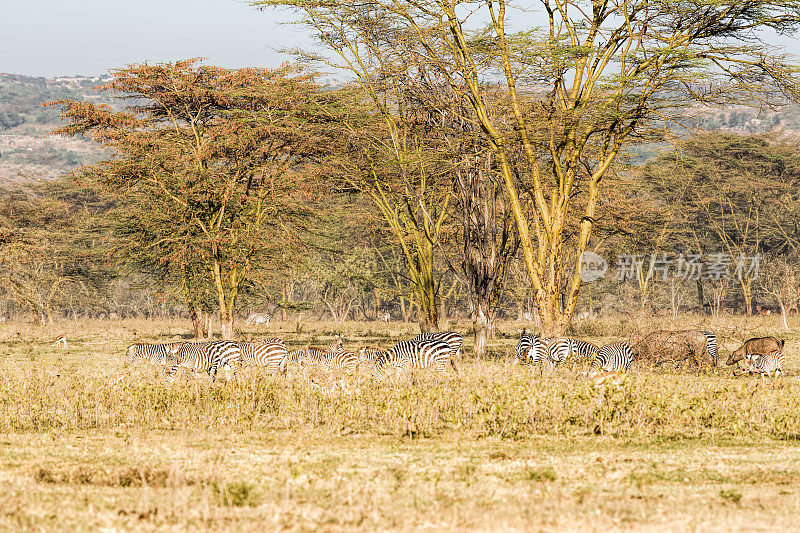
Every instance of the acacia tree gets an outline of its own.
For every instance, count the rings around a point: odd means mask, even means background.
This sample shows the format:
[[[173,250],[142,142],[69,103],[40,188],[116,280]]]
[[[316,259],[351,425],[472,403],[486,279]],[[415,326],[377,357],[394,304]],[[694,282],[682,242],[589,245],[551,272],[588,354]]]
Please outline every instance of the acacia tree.
[[[436,253],[440,238],[440,231],[448,216],[447,206],[450,198],[449,183],[440,165],[430,138],[420,130],[420,112],[424,113],[410,88],[411,65],[407,60],[395,64],[396,54],[374,54],[373,60],[378,66],[380,77],[370,68],[356,62],[348,65],[357,76],[359,91],[351,94],[352,115],[339,123],[353,148],[348,156],[339,160],[342,178],[348,185],[361,191],[370,199],[390,231],[402,254],[404,261],[404,275],[407,279],[420,312],[420,326],[423,331],[438,331],[439,294],[441,278],[436,268]]]
[[[334,94],[320,94],[311,78],[294,68],[232,70],[202,65],[196,59],[155,65],[136,65],[114,71],[112,80],[99,87],[128,103],[121,112],[89,102],[59,101],[67,125],[56,130],[57,135],[87,135],[111,151],[112,158],[80,171],[86,177],[96,179],[123,197],[129,219],[138,219],[141,223],[130,226],[133,251],[141,261],[168,270],[185,290],[190,307],[206,303],[202,294],[208,286],[218,308],[224,339],[233,336],[236,301],[244,284],[254,276],[254,267],[285,251],[292,241],[285,222],[308,212],[297,193],[303,182],[296,170],[303,158],[322,149],[317,134],[325,127],[319,111]]]
[[[800,2],[789,0],[720,0],[708,3],[689,0],[542,0],[517,6],[527,12],[539,5],[544,25],[511,33],[506,28],[511,15],[521,16],[504,0],[370,0],[354,3],[347,0],[259,0],[253,5],[295,7],[329,50],[341,54],[345,66],[357,65],[357,77],[376,70],[373,60],[377,46],[395,46],[415,62],[437,68],[452,90],[473,109],[487,147],[494,154],[520,235],[525,264],[534,289],[546,335],[564,331],[576,306],[581,283],[579,259],[589,244],[603,177],[629,140],[660,138],[666,122],[688,102],[701,102],[710,105],[759,102],[772,105],[774,96],[798,97],[798,69],[781,53],[753,37],[760,31],[793,32],[800,20]],[[486,80],[495,80],[501,85],[513,119],[510,124],[490,112]],[[571,218],[580,219],[580,231],[573,240],[564,239]],[[577,213],[573,200],[579,190],[586,199]],[[534,208],[527,217],[522,194],[530,196]],[[523,154],[516,174],[511,152]]]

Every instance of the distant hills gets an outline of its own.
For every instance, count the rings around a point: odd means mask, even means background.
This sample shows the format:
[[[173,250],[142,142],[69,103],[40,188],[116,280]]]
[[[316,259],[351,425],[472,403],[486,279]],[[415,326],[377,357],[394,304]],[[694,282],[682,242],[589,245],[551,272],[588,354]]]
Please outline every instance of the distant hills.
[[[40,179],[52,179],[82,165],[97,162],[105,157],[105,152],[89,141],[73,138],[56,137],[49,133],[60,124],[59,109],[51,107],[43,107],[44,103],[60,99],[90,100],[114,106],[116,102],[105,93],[94,90],[97,85],[108,81],[109,77],[87,76],[68,76],[49,78],[0,73],[0,187]],[[759,113],[756,109],[738,107],[725,109],[697,108],[686,114],[686,123],[701,130],[715,130],[746,134],[775,130],[785,135],[794,135],[800,132],[800,106],[793,105],[776,112]]]
[[[89,100],[111,104],[112,99],[92,88],[107,80],[100,77],[72,76],[68,77],[46,78],[0,73],[0,186],[40,179],[52,179],[83,164],[99,161],[105,157],[105,153],[93,143],[85,140],[53,136],[49,133],[60,124],[59,109],[52,107],[42,107],[47,102],[62,99]]]

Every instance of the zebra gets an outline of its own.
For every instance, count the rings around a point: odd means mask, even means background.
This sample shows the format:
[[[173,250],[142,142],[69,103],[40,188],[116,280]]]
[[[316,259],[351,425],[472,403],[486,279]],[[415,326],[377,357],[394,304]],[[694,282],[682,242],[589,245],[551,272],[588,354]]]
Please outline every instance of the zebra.
[[[358,353],[359,361],[369,363],[374,365],[377,361],[379,356],[384,350],[374,347],[364,346],[358,349]]]
[[[451,363],[459,355],[461,347],[463,344],[463,336],[455,332],[433,332],[429,333],[423,333],[412,339],[412,342],[426,341],[430,341],[434,340],[439,341],[443,341],[451,346]]]
[[[567,360],[573,353],[577,353],[577,348],[573,339],[564,337],[565,338],[558,338],[550,339],[547,344],[547,357],[550,362],[555,363],[561,363]]]
[[[243,365],[253,365],[266,367],[268,371],[273,372],[281,371],[285,373],[288,353],[285,344],[281,339],[275,338],[271,338],[253,342],[239,342],[237,343],[241,351],[241,361]]]
[[[539,338],[526,332],[526,329],[523,329],[519,340],[515,349],[515,355],[518,361],[522,364],[529,364],[529,354],[534,344],[534,340]]]
[[[128,363],[132,364],[136,359],[142,359],[154,364],[166,365],[169,356],[174,358],[183,342],[173,342],[175,343],[159,344],[135,343],[128,346],[126,350],[126,355],[129,359]]]
[[[590,379],[593,378],[602,372],[606,373],[615,372],[627,372],[633,359],[633,353],[631,348],[628,344],[621,342],[615,342],[610,344],[603,346],[591,363],[590,369],[587,375]]]
[[[544,361],[547,354],[547,340],[543,341],[539,336],[530,334],[523,329],[520,339],[517,344],[515,354],[520,363],[526,365],[535,365]]]
[[[239,346],[235,341],[214,341],[199,343],[182,343],[174,357],[170,357],[167,378],[170,383],[174,380],[173,376],[178,367],[184,367],[196,372],[207,371],[213,383],[215,381],[217,372],[220,367],[232,370],[235,375],[242,358]]]
[[[704,331],[700,332],[706,337],[707,345],[707,351],[710,358],[714,366],[717,366],[718,358],[718,340],[716,334],[710,332]]]
[[[436,340],[413,340],[411,341],[401,341],[391,348],[380,353],[373,370],[382,378],[385,374],[385,368],[390,365],[400,368],[425,368],[435,365],[436,372],[443,373],[448,360],[454,371],[459,374],[452,358],[453,350],[451,345],[444,341]]]
[[[770,377],[776,377],[778,373],[783,374],[782,368],[785,361],[785,356],[782,350],[776,350],[765,354],[749,354],[745,356],[745,368],[733,371],[735,376],[741,375],[746,373],[753,374],[757,373],[761,375],[763,381],[765,376]]]
[[[327,348],[306,346],[306,347],[299,356],[299,361],[302,367],[306,362],[316,365],[326,366],[331,369],[338,369],[353,373],[357,368],[359,357],[354,351],[339,349],[337,350],[331,349],[338,345],[336,340]],[[339,346],[341,346],[339,338]]]
[[[597,346],[589,342],[577,339],[572,339],[577,355],[580,359],[591,361],[599,352],[600,348]]]
[[[251,325],[258,325],[263,324],[268,326],[271,319],[270,315],[266,313],[251,313],[245,321],[246,324]]]

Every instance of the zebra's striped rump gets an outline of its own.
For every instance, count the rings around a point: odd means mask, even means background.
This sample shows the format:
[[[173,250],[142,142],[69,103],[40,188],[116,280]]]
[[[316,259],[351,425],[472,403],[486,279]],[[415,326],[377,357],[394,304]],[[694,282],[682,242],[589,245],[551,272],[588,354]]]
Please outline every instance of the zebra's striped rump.
[[[456,332],[449,331],[447,332],[439,332],[423,333],[412,339],[412,342],[425,341],[442,341],[448,344],[451,348],[451,362],[459,355],[461,346],[463,345],[463,336]]]
[[[624,372],[628,370],[633,359],[633,353],[631,348],[628,344],[620,342],[615,342],[602,347],[592,362],[588,375],[590,379],[603,372]]]
[[[143,359],[154,364],[166,365],[168,358],[175,356],[183,342],[173,342],[175,343],[157,344],[135,343],[127,347],[126,354],[131,364],[137,359]]]
[[[549,340],[547,344],[547,359],[553,363],[560,363],[566,361],[573,353],[577,353],[577,349],[574,343],[574,340],[570,338],[555,338]]]
[[[170,364],[168,372],[168,380],[171,381],[178,367],[183,367],[196,372],[207,372],[214,383],[219,368],[225,368],[232,371],[235,376],[241,361],[241,351],[237,342],[230,341],[212,341],[214,342],[191,343],[183,343],[174,357],[170,358]]]
[[[376,372],[381,376],[385,373],[385,369],[390,366],[403,369],[414,368],[422,369],[434,365],[436,372],[443,372],[448,360],[456,373],[458,372],[452,359],[452,346],[446,342],[436,340],[422,341],[401,341],[391,348],[380,354],[375,365]]]
[[[538,336],[526,333],[524,329],[516,347],[515,354],[520,363],[526,365],[535,365],[545,360],[547,353],[547,346],[546,341],[544,342]]]
[[[286,362],[288,354],[285,344],[281,339],[274,338],[260,340],[256,342],[239,342],[237,343],[241,351],[241,361],[243,365],[264,367],[271,372],[285,371]]]

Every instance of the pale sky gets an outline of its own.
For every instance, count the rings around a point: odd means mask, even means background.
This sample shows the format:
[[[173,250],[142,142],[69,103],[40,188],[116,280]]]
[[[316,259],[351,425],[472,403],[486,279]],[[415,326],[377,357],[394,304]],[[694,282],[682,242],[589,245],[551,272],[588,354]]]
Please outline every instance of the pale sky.
[[[0,72],[41,76],[76,75],[97,75],[131,63],[169,61],[201,56],[209,58],[207,63],[227,67],[275,67],[290,58],[277,52],[282,48],[306,44],[310,42],[297,27],[278,24],[290,20],[289,12],[259,11],[235,0],[0,0]]]
[[[41,76],[78,75],[98,75],[132,63],[170,61],[204,56],[209,64],[227,67],[276,67],[291,57],[278,53],[280,49],[297,46],[308,47],[312,41],[303,27],[280,24],[291,20],[290,12],[269,10],[260,12],[239,0],[0,0],[0,72]],[[800,40],[790,37],[770,37],[771,41],[786,47],[788,52],[800,56]],[[531,12],[521,18],[536,17]]]

